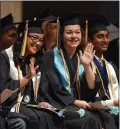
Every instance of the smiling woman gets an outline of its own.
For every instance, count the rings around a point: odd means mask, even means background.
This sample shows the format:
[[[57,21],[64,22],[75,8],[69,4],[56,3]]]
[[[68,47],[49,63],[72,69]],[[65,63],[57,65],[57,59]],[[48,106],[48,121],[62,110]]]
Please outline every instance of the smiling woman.
[[[12,99],[10,98],[2,104],[2,108],[6,109],[4,110],[9,110],[13,112],[21,113],[28,117],[29,117],[29,119],[27,127],[29,129],[59,129],[61,124],[60,122],[60,118],[56,115],[57,116],[52,115],[52,111],[46,112],[48,111],[38,110],[33,107],[28,107],[28,104],[33,105],[39,106],[39,104],[43,106],[44,105],[51,106],[50,104],[43,102],[41,102],[40,95],[38,92],[40,82],[41,74],[41,70],[38,65],[38,58],[40,58],[40,50],[43,44],[43,33],[41,30],[40,25],[41,25],[40,21],[31,21],[27,22],[23,22],[19,24],[18,29],[18,35],[17,42],[12,46],[4,51],[3,50],[0,54],[0,93],[6,89],[14,90],[19,89],[19,94],[12,95]],[[22,53],[24,49],[22,48],[26,48],[25,49],[24,53]],[[55,119],[53,122],[53,118]]]
[[[65,26],[64,30],[63,39],[64,45],[63,43],[64,47],[65,49],[66,47],[66,52],[68,48],[70,52],[71,51],[76,51],[76,49],[80,43],[81,41],[81,32],[80,25],[67,25],[69,26]]]
[[[56,108],[63,109],[61,112],[62,112],[64,116],[65,116],[64,121],[65,128],[70,129],[100,129],[101,124],[100,126],[99,118],[97,118],[91,112],[87,111],[87,108],[91,108],[88,102],[83,99],[87,98],[89,102],[90,91],[95,88],[94,87],[94,83],[95,84],[99,86],[99,79],[97,80],[90,66],[90,62],[92,61],[94,53],[92,44],[88,44],[84,52],[80,54],[77,48],[81,43],[82,40],[81,23],[85,19],[82,19],[82,14],[80,14],[72,13],[60,18],[60,34],[59,38],[60,41],[58,47],[54,47],[53,51],[48,51],[44,54],[42,63],[43,69],[41,79],[41,83],[39,92],[40,92],[42,99],[48,102]]]

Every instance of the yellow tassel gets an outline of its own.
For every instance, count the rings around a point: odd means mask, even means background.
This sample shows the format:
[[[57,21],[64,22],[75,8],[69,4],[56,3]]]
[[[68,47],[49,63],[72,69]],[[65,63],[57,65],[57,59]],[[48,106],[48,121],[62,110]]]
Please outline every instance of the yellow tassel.
[[[21,51],[21,55],[19,55],[23,57],[25,55],[26,45],[28,32],[28,20],[26,23],[25,29],[23,42]]]
[[[57,19],[57,35],[56,46],[58,49],[59,37],[59,24],[60,26],[59,16]]]
[[[88,20],[86,20],[86,24],[85,31],[85,43],[87,46],[88,40]]]

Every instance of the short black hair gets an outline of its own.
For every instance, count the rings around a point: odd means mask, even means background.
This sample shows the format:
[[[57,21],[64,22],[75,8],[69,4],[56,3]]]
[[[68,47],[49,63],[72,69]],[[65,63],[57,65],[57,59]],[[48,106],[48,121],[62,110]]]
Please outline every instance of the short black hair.
[[[9,31],[10,30],[17,30],[17,27],[13,25],[9,25],[7,26],[2,30],[2,34],[4,34],[4,33]]]
[[[89,27],[88,31],[88,35],[89,39],[93,39],[94,34],[98,32],[99,31],[108,31],[108,30],[103,24],[97,23],[91,27]]]

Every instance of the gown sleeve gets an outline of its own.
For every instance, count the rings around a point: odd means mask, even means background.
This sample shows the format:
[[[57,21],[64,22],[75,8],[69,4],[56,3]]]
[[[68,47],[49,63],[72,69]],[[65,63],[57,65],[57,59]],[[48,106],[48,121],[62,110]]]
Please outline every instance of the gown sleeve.
[[[98,75],[96,73],[95,76],[95,84],[94,82],[95,88],[94,89],[90,89],[89,90],[88,85],[85,75],[85,73],[80,80],[81,90],[81,99],[84,100],[88,102],[93,101],[91,102],[95,101],[95,97],[97,93],[98,92],[100,87],[101,87],[101,81]]]
[[[14,90],[20,87],[20,81],[18,80],[12,80],[10,76],[9,77],[10,68],[9,59],[6,52],[4,51],[0,53],[0,94],[3,90],[7,89]]]
[[[110,62],[110,63],[113,67],[115,71],[117,78],[119,84],[119,70],[115,64],[111,61]]]
[[[10,65],[8,56],[6,52],[4,51],[3,50],[0,54],[0,93],[2,93],[5,89],[14,90],[20,87],[20,81],[18,80],[12,80],[10,76],[9,75],[10,69]],[[12,96],[9,97],[6,101],[2,103],[2,107],[4,107],[4,108],[9,110],[15,103],[17,99],[18,93],[19,92],[15,92]]]

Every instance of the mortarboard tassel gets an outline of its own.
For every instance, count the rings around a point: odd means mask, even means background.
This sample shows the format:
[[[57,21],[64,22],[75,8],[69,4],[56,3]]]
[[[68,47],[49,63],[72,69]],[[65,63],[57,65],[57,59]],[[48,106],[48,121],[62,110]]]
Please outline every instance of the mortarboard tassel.
[[[88,41],[88,20],[86,20],[85,33],[85,45],[87,45]]]
[[[25,53],[26,45],[28,32],[28,21],[27,19],[26,24],[24,33],[24,37],[21,51],[20,57],[24,57]]]
[[[57,32],[56,45],[57,49],[58,48],[59,40],[59,24],[60,26],[59,16],[57,19]]]

